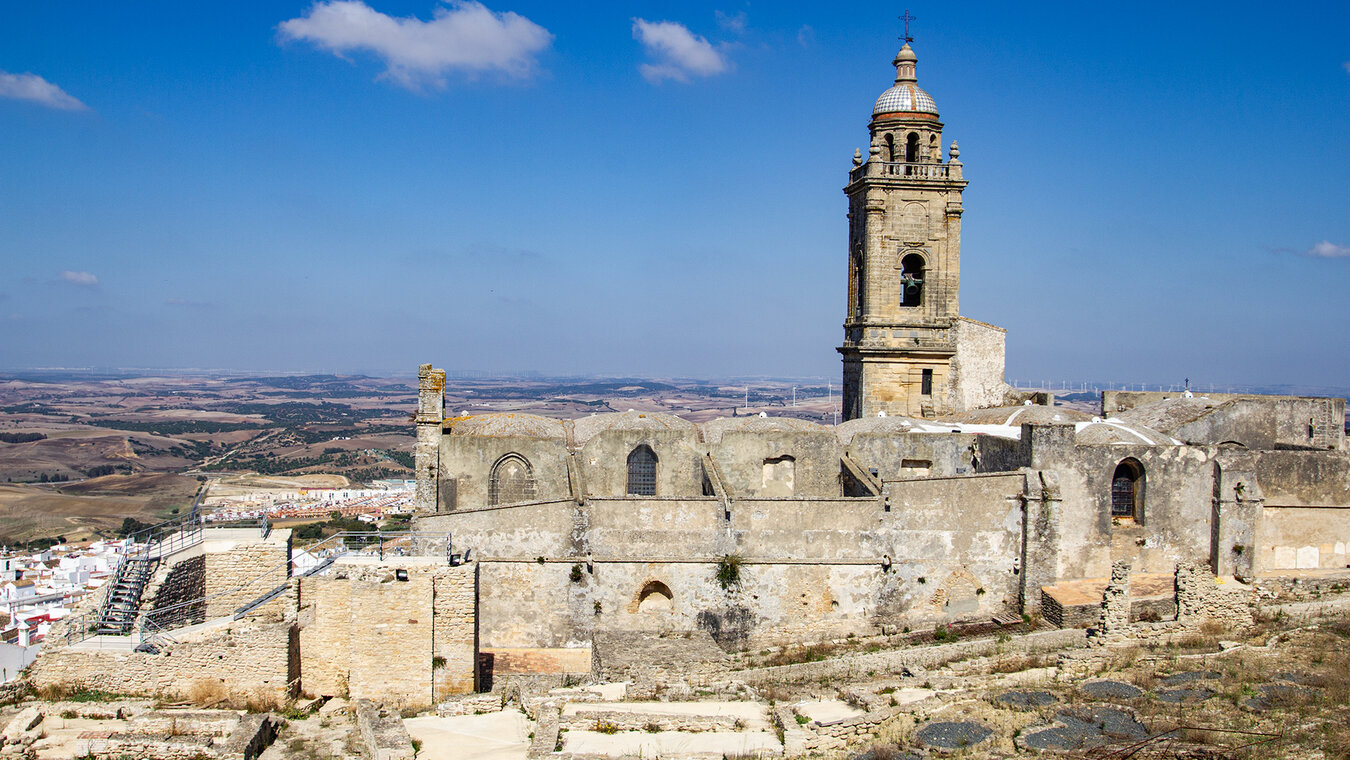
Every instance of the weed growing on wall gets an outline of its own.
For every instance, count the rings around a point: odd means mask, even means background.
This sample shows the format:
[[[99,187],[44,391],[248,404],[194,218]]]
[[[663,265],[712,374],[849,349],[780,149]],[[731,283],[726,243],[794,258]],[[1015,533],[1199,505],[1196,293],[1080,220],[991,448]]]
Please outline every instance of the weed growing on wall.
[[[716,572],[716,579],[723,590],[729,590],[733,587],[739,586],[742,560],[738,555],[730,554],[725,556],[718,561]]]

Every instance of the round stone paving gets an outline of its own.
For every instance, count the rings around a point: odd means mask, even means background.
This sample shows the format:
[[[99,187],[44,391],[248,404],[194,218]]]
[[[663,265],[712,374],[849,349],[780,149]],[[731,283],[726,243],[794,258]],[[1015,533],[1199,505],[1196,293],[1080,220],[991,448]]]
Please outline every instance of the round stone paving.
[[[993,731],[981,724],[972,722],[941,722],[927,724],[916,733],[915,738],[922,745],[943,749],[955,749],[971,747],[988,739],[993,735]]]
[[[1180,672],[1159,680],[1163,686],[1178,686],[1184,684],[1192,683],[1203,680],[1215,680],[1221,677],[1220,673],[1213,671],[1196,671],[1192,672]]]
[[[851,760],[924,760],[920,755],[914,752],[901,750],[897,747],[887,746],[879,746],[871,748],[864,752],[854,756]]]
[[[1021,710],[1029,710],[1053,704],[1059,701],[1057,697],[1049,692],[1043,691],[1009,691],[996,696],[993,701],[1000,706]]]
[[[1195,687],[1193,688],[1178,688],[1159,691],[1155,694],[1160,701],[1171,703],[1199,702],[1207,700],[1214,696],[1217,692],[1205,687]]]
[[[1086,695],[1095,699],[1134,699],[1143,695],[1143,690],[1131,684],[1123,682],[1110,680],[1100,680],[1082,684],[1079,689]]]
[[[1119,708],[1099,706],[1067,709],[1056,713],[1054,719],[1057,725],[1027,734],[1021,741],[1029,748],[1041,750],[1071,750],[1095,748],[1119,743],[1136,742],[1149,736],[1147,730],[1129,711]]]
[[[1258,688],[1261,695],[1244,700],[1244,706],[1253,711],[1264,712],[1276,707],[1292,705],[1304,700],[1315,698],[1319,690],[1312,687],[1292,685],[1287,683],[1273,683],[1263,685]]]

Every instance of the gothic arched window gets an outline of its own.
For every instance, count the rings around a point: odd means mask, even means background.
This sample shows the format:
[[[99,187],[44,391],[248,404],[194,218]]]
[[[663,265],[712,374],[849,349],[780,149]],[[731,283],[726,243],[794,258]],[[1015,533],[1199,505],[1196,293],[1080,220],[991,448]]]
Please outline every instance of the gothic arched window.
[[[507,504],[534,500],[536,493],[535,481],[529,462],[519,454],[512,453],[504,456],[495,464],[492,470],[489,483],[489,505]]]
[[[1114,472],[1111,485],[1111,517],[1116,518],[1126,518],[1138,520],[1142,515],[1144,472],[1141,464],[1132,457],[1119,463]]]
[[[657,457],[649,446],[642,444],[635,448],[629,455],[627,459],[627,493],[632,495],[656,496],[656,475]]]
[[[901,283],[901,306],[919,306],[922,302],[925,263],[923,257],[917,253],[909,253],[902,258],[900,275]]]

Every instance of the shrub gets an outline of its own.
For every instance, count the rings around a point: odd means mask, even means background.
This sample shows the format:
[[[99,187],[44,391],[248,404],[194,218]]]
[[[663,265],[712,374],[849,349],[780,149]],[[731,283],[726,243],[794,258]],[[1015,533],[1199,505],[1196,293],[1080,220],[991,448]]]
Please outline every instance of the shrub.
[[[740,584],[740,572],[742,561],[738,554],[727,554],[718,561],[716,572],[716,579],[724,590],[728,590]]]

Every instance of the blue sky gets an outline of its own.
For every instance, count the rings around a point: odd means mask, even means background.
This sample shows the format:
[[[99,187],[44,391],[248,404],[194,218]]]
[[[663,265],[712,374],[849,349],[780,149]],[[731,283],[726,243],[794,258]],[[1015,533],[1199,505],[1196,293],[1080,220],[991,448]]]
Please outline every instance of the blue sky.
[[[640,2],[573,4],[496,0],[484,5],[414,0],[356,2],[10,3],[0,7],[0,368],[79,366],[405,372],[425,361],[450,369],[690,376],[777,375],[837,377],[845,293],[846,225],[843,186],[854,148],[865,147],[871,103],[891,82],[900,8],[885,4]],[[963,223],[962,313],[1009,328],[1008,377],[1146,382],[1350,384],[1350,35],[1350,3],[1190,3],[1156,6],[979,3],[911,5],[920,84],[934,95],[969,178]]]

